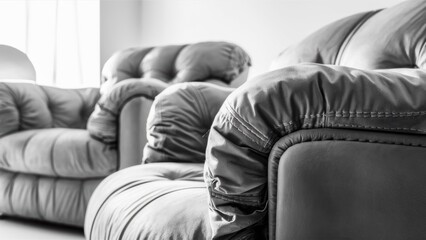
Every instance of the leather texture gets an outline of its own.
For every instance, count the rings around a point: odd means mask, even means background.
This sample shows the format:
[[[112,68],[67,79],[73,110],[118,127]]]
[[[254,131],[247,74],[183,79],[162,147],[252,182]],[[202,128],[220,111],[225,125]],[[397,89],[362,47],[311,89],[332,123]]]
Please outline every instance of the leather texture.
[[[153,103],[148,117],[147,126],[148,141],[144,149],[143,160],[144,163],[162,162],[185,162],[204,163],[205,157],[205,150],[207,143],[207,135],[215,115],[226,98],[235,88],[224,87],[208,83],[181,83],[170,87],[157,96]]]
[[[68,178],[50,177],[34,174],[27,174],[7,171],[0,169],[0,210],[3,214],[11,216],[16,216],[70,225],[71,226],[81,227],[84,222],[84,215],[86,211],[87,203],[96,187],[103,178],[94,178],[80,179]]]
[[[116,84],[105,92],[99,100],[94,111],[91,115],[87,124],[87,128],[91,136],[107,144],[117,144],[118,124],[119,114],[126,103],[135,98],[140,97],[146,98],[152,100],[169,85],[157,79],[144,79],[143,81],[135,79],[129,79],[127,80]]]
[[[235,89],[208,83],[180,83],[168,88],[158,95],[154,101],[148,120],[147,130],[149,135],[149,140],[144,150],[144,165],[127,168],[112,175],[100,184],[89,203],[85,226],[86,239],[148,239],[152,240],[169,239],[210,239],[211,235],[208,213],[207,189],[203,180],[203,167],[208,131],[216,114],[224,100]]]
[[[0,138],[0,168],[9,171],[53,177],[78,178],[89,178],[104,177],[117,170],[117,149],[102,143],[90,137],[87,131],[82,129],[50,128],[48,129],[38,129],[22,131]]]
[[[184,45],[174,45],[140,48],[129,48],[116,53],[106,62],[102,72],[103,85],[101,91],[103,92],[120,81],[133,78],[154,78],[162,81],[166,83],[172,83],[202,81],[210,79],[217,79],[229,84],[246,70],[252,64],[249,55],[240,47],[234,44],[225,42],[201,42],[197,43]]]
[[[424,205],[426,189],[419,183],[423,182],[424,156],[426,152],[426,138],[421,135],[387,133],[374,131],[347,130],[326,128],[303,130],[292,133],[282,138],[276,143],[271,152],[268,165],[268,198],[270,239],[413,239],[423,239],[426,235],[424,224],[426,217]]]
[[[94,108],[99,98],[99,90],[94,88],[69,90],[26,83],[0,83],[0,137],[19,131],[32,129],[53,128],[71,128],[84,129],[88,119]]]
[[[144,176],[133,177],[129,172],[122,172],[122,177],[104,183],[90,203],[85,230],[87,239],[158,239],[164,231],[163,239],[379,239],[424,238],[424,205],[423,170],[424,136],[426,132],[425,79],[424,63],[425,59],[425,1],[412,0],[388,9],[357,14],[328,25],[297,45],[284,51],[272,68],[276,70],[250,80],[228,96],[215,118],[208,137],[204,175],[208,193],[207,220],[202,213],[201,205],[178,207],[174,203],[188,201],[193,204],[195,190],[166,201],[158,197],[158,187],[149,188],[152,180],[144,180]],[[149,169],[163,176],[180,176],[187,163],[154,163],[136,167],[141,172]],[[184,224],[210,223],[209,235],[177,235],[189,228],[171,223],[164,226],[175,218],[175,207],[184,215]],[[169,146],[176,152],[175,145],[164,145],[160,150],[167,153]],[[199,115],[191,114],[184,121],[191,121]],[[157,169],[163,164],[172,164],[166,169]],[[121,186],[108,192],[115,182]],[[180,190],[180,185],[172,187],[168,191]],[[295,65],[308,62],[321,63]],[[149,196],[153,200],[145,205]],[[176,235],[169,235],[169,231],[175,231]],[[181,121],[170,123],[178,125]]]
[[[267,173],[268,159],[272,146],[282,137],[302,129],[321,128],[344,128],[383,132],[419,134],[425,134],[425,109],[423,96],[426,76],[423,70],[425,66],[426,18],[426,1],[411,0],[387,9],[358,14],[335,22],[321,29],[296,45],[285,50],[271,67],[276,70],[250,81],[231,94],[217,115],[210,133],[208,144],[205,174],[210,196],[210,217],[214,239],[261,239],[267,237],[267,214],[268,200]],[[339,65],[343,66],[317,65],[310,64],[295,66],[291,65],[308,62]],[[275,239],[275,229],[271,229],[269,239]],[[263,236],[256,236],[253,232],[264,232]],[[275,184],[273,178],[268,184]],[[273,222],[270,227],[275,228]]]
[[[209,239],[211,235],[209,224],[207,206],[207,195],[202,172],[203,164],[185,163],[156,163],[130,167],[113,174],[103,181],[96,190],[91,198],[86,216],[85,231],[86,239],[120,239],[124,240],[145,239],[153,240],[172,239]]]
[[[97,184],[107,176],[121,168],[127,167],[140,163],[142,151],[147,139],[143,135],[147,114],[153,99],[171,83],[167,83],[158,74],[163,69],[179,69],[179,77],[172,82],[187,81],[219,81],[215,79],[201,79],[202,76],[215,78],[221,76],[221,84],[229,85],[224,82],[245,77],[250,60],[247,54],[236,45],[225,43],[201,43],[182,47],[173,52],[174,46],[155,48],[148,52],[141,65],[146,73],[139,79],[131,78],[118,74],[125,66],[136,59],[121,58],[122,63],[114,55],[104,69],[114,72],[114,80],[102,88],[103,92],[96,88],[80,89],[63,89],[13,81],[0,82],[0,173],[3,178],[0,184],[0,212],[10,215],[37,219],[83,227],[85,213],[88,200]],[[214,58],[227,59],[224,63]],[[196,62],[190,60],[192,53]],[[197,75],[201,69],[203,75]]]
[[[132,166],[137,165],[142,163],[143,153],[143,149],[147,142],[147,132],[146,127],[149,110],[152,105],[152,99],[141,97],[136,97],[127,102],[122,109],[120,115],[118,132],[119,138],[118,144],[119,154],[119,159],[120,159],[118,168],[121,169]]]
[[[425,24],[426,20],[426,4],[424,0],[409,0],[387,9],[362,13],[347,17],[332,23],[315,32],[294,46],[284,50],[271,66],[272,70],[300,63],[308,62],[339,65],[363,69],[415,68],[426,68],[426,51],[425,44],[426,28]]]
[[[307,64],[284,68],[270,72],[246,83],[231,94],[227,99],[216,117],[210,132],[206,154],[206,164],[205,175],[210,197],[210,213],[214,239],[237,239],[245,237],[254,238],[250,233],[258,224],[266,228],[264,223],[267,212],[267,175],[268,157],[272,147],[278,139],[288,134],[302,129],[321,128],[344,128],[419,134],[425,134],[426,130],[425,103],[426,75],[424,71],[415,69],[395,70],[362,70],[339,66],[312,64]]]

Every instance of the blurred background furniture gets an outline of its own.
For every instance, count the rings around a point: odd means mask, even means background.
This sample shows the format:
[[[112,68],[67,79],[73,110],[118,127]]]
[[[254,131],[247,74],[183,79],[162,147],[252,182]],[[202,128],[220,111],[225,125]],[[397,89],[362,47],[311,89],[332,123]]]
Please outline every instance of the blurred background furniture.
[[[171,115],[159,120],[182,131],[193,131],[197,137],[177,139],[173,143],[185,143],[183,148],[178,144],[157,145],[156,150],[165,154],[152,154],[147,160],[150,164],[128,168],[111,175],[98,187],[89,203],[85,226],[86,239],[238,239],[421,239],[426,237],[424,226],[426,219],[424,178],[426,143],[423,135],[426,130],[425,122],[426,60],[425,45],[426,39],[426,1],[411,0],[387,9],[357,14],[332,23],[309,36],[299,44],[284,51],[273,65],[272,71],[249,81],[230,94],[233,89],[219,89],[206,84],[182,84],[160,94],[153,106],[180,109],[173,114],[179,121],[174,122]],[[216,94],[203,94],[209,97],[205,102],[217,106],[224,102],[220,109],[198,104],[201,92],[208,92],[207,88]],[[208,134],[200,135],[198,129],[206,132],[211,122],[208,141],[199,140]],[[157,131],[158,139],[171,133]],[[192,142],[194,147],[191,154],[186,147]],[[151,151],[149,142],[144,150]],[[202,161],[205,152],[206,164]]]
[[[236,45],[224,42],[204,42],[187,45],[157,47],[135,50],[126,50],[113,56],[103,71],[111,73],[105,80],[105,84],[101,88],[63,89],[21,82],[0,82],[0,212],[10,216],[17,216],[83,227],[87,203],[96,186],[108,175],[118,170],[141,162],[144,140],[139,139],[134,144],[134,135],[139,137],[146,121],[144,110],[159,93],[175,82],[196,81],[211,81],[228,85],[246,71],[250,64],[250,60],[246,52]]]

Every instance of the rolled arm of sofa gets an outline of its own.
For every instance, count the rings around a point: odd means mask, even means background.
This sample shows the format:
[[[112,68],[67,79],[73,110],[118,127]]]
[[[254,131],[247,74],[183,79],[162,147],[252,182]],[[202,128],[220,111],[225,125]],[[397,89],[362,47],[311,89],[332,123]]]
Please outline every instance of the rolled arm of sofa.
[[[150,110],[147,122],[147,133],[148,141],[144,149],[143,162],[147,163],[160,162],[181,162],[204,163],[205,159],[205,151],[207,144],[207,135],[214,118],[220,107],[227,97],[235,88],[224,87],[209,83],[197,83],[182,83],[174,85],[168,88],[156,97]]]
[[[115,85],[102,95],[88,121],[87,128],[91,136],[107,144],[116,144],[118,137],[118,130],[120,113],[124,106],[130,101],[135,98],[142,97],[153,100],[156,96],[166,88],[168,84],[156,79],[145,79],[142,81],[136,79],[120,82]]]
[[[267,179],[268,157],[271,150],[276,141],[287,134],[303,129],[322,128],[340,128],[421,134],[426,134],[426,75],[423,70],[413,69],[366,71],[344,67],[312,64],[308,64],[285,68],[265,74],[247,83],[232,93],[226,100],[215,119],[209,135],[209,142],[206,152],[205,178],[210,196],[210,217],[214,239],[261,239],[258,227],[266,234],[265,217],[267,213]]]

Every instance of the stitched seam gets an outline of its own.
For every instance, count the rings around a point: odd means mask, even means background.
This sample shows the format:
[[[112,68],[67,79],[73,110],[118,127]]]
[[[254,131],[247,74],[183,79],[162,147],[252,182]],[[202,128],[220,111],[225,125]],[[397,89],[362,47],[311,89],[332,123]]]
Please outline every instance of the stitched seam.
[[[341,113],[348,113],[346,112],[336,112],[322,113],[307,115],[302,115],[297,119],[292,120],[282,123],[282,128],[281,126],[275,127],[279,129],[284,129],[284,131],[289,132],[288,130],[286,131],[286,127],[297,127],[294,121],[300,121],[306,119],[313,119],[325,115],[329,117],[333,117],[337,118],[341,117],[350,118],[397,118],[403,118],[426,115],[426,112],[390,112],[394,115],[380,115],[374,116],[374,114],[380,114],[383,112],[362,112],[362,116],[358,115],[357,116],[349,115],[345,115]],[[407,130],[421,132],[426,132],[426,130],[423,130],[415,128],[402,128],[378,127],[374,126],[350,124],[351,125],[345,124],[340,124],[328,123],[327,126],[337,126],[367,128],[375,129],[392,130]],[[304,123],[305,126],[312,126],[312,123],[308,124]],[[384,113],[389,113],[388,111]]]
[[[225,108],[226,107],[229,111],[229,112],[235,120],[239,122],[242,126],[253,134],[261,140],[263,141],[267,141],[268,139],[269,138],[260,131],[249,123],[244,120],[245,119],[240,118],[236,111],[226,102]],[[255,132],[256,131],[258,132]]]
[[[252,138],[241,129],[232,122],[233,121],[228,119],[227,121],[236,129],[240,132],[250,140],[254,143],[257,144],[261,144],[259,143],[255,140]],[[233,119],[235,119],[234,117]]]
[[[339,127],[354,127],[368,129],[373,129],[390,130],[405,130],[414,131],[418,132],[425,133],[426,131],[424,130],[413,128],[398,128],[384,127],[370,126],[366,126],[350,124],[330,124],[330,127],[338,126]]]

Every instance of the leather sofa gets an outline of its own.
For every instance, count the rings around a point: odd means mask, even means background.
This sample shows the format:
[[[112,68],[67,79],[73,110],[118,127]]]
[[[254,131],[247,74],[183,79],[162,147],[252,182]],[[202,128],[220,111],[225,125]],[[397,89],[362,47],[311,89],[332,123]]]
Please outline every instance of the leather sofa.
[[[149,134],[157,137],[145,147],[147,164],[133,167],[115,173],[99,185],[89,203],[85,226],[86,239],[332,239],[426,239],[426,206],[425,171],[426,92],[426,1],[411,0],[387,9],[356,14],[330,24],[309,36],[297,45],[285,50],[273,64],[272,71],[250,80],[237,89],[222,89],[203,83],[177,85],[160,94],[152,108],[180,109],[175,117],[162,115],[151,124],[161,124],[164,120],[164,131],[158,131],[148,123]],[[180,138],[179,132],[194,132],[194,139],[184,135]],[[176,140],[164,145],[169,134]],[[164,154],[148,154],[153,149]],[[149,116],[156,116],[153,109]]]
[[[20,82],[0,82],[0,212],[8,216],[17,216],[83,227],[87,204],[92,193],[96,187],[105,177],[118,170],[141,162],[143,140],[137,138],[147,115],[141,107],[147,107],[157,95],[169,86],[179,82],[196,81],[215,81],[226,86],[246,72],[251,60],[246,52],[237,45],[224,42],[204,42],[187,45],[132,49],[117,53],[109,60],[103,70],[105,82],[101,88],[64,89]]]

